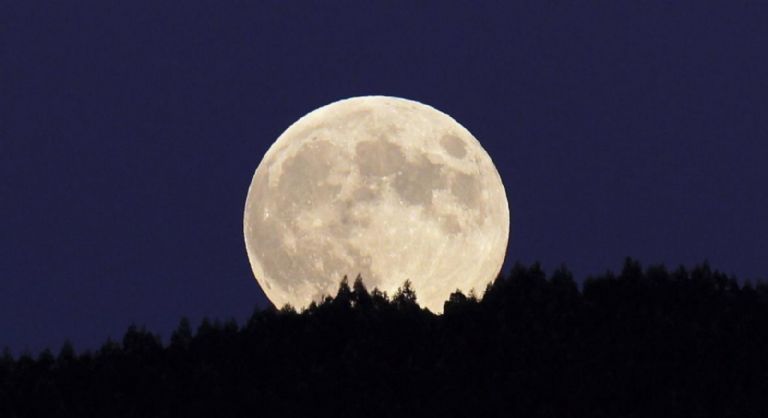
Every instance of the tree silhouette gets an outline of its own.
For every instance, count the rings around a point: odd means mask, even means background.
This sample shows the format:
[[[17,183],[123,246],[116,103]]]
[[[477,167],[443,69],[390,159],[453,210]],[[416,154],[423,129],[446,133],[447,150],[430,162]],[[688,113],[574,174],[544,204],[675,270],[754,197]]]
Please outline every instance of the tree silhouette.
[[[402,310],[407,310],[418,309],[417,300],[416,294],[412,287],[410,280],[406,280],[402,286],[398,288],[392,299],[392,301],[397,309]]]
[[[289,306],[256,310],[244,324],[204,319],[195,330],[184,317],[165,347],[158,336],[141,327],[131,326],[119,342],[109,340],[94,352],[77,352],[66,342],[56,356],[48,349],[34,356],[27,352],[15,358],[8,349],[0,356],[0,417],[163,417],[258,416],[436,416],[615,417],[764,416],[768,406],[768,286],[761,282],[742,283],[704,263],[691,269],[644,266],[628,257],[619,273],[590,277],[580,287],[564,265],[547,277],[540,265],[517,265],[490,284],[480,298],[457,291],[449,296],[442,316],[420,308],[410,282],[405,282],[391,298],[377,289],[367,290],[359,275],[350,287],[345,277],[336,294],[299,311]]]
[[[193,337],[190,323],[187,317],[183,317],[180,322],[177,328],[173,333],[171,337],[171,347],[179,349],[187,349],[191,342]]]
[[[336,296],[331,302],[335,307],[346,310],[350,308],[352,303],[352,291],[349,286],[346,274],[342,279],[339,286]]]
[[[371,296],[368,291],[363,282],[362,276],[358,274],[353,284],[352,295],[351,294],[352,301],[357,309],[368,311],[372,307],[373,303]]]

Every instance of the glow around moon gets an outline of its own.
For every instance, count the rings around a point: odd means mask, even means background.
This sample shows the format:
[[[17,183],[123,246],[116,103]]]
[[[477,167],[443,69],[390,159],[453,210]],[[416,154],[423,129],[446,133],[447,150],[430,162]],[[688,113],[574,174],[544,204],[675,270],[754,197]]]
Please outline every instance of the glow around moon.
[[[247,252],[255,276],[268,298],[277,306],[288,304],[302,308],[326,295],[334,295],[344,274],[352,281],[359,273],[368,289],[377,288],[391,295],[409,278],[421,305],[439,313],[450,293],[458,289],[466,293],[473,289],[480,295],[499,272],[506,252],[509,230],[509,210],[504,187],[489,156],[470,132],[446,114],[418,102],[393,97],[369,96],[342,100],[314,110],[290,126],[269,149],[254,174],[245,205],[244,230]]]

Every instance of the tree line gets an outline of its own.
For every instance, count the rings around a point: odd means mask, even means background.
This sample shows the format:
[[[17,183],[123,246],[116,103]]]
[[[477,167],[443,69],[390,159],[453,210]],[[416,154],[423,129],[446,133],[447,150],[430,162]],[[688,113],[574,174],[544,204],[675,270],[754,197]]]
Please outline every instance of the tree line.
[[[491,283],[481,296],[452,293],[441,316],[420,308],[408,281],[391,297],[375,289],[368,291],[359,277],[350,284],[344,279],[336,294],[299,312],[289,306],[256,310],[244,324],[204,320],[196,328],[183,318],[167,344],[146,329],[130,326],[121,341],[108,341],[97,350],[78,353],[67,343],[55,354],[48,349],[36,356],[25,354],[15,358],[6,350],[0,358],[0,417],[180,417],[323,416],[600,417],[763,417],[768,415],[768,285],[744,283],[704,265],[670,271],[663,266],[642,267],[636,260],[627,259],[620,274],[606,273],[577,284],[564,266],[547,275],[539,265],[517,265]]]

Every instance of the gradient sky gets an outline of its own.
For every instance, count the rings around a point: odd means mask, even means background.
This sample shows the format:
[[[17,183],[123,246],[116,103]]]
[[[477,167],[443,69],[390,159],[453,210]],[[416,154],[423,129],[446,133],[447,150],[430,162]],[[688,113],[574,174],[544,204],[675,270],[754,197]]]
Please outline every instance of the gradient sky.
[[[250,178],[267,148],[288,125],[312,109],[344,97],[372,94],[394,95],[421,101],[448,113],[474,133],[496,163],[507,189],[513,220],[508,262],[540,260],[549,271],[564,261],[579,278],[619,268],[625,255],[646,263],[693,264],[707,259],[714,267],[743,278],[768,277],[768,216],[768,4],[735,7],[732,2],[606,2],[601,6],[554,5],[549,2],[404,2],[215,1],[44,2],[15,0],[0,5],[0,347],[37,350],[71,339],[77,348],[95,348],[108,337],[119,338],[132,322],[168,337],[181,316],[243,319],[267,301],[251,274],[242,239],[242,212]]]

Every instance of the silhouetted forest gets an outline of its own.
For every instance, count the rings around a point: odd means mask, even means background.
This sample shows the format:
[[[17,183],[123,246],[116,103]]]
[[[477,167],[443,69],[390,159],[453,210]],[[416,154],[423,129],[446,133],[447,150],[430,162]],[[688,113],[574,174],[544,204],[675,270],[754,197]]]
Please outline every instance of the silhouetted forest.
[[[444,316],[418,308],[417,297],[407,283],[391,298],[376,290],[368,291],[359,280],[341,284],[337,295],[300,313],[290,308],[258,310],[244,323],[203,321],[195,331],[184,318],[166,345],[148,330],[130,326],[121,342],[108,341],[98,350],[78,353],[67,343],[55,354],[49,351],[14,358],[6,351],[0,360],[0,417],[174,417],[327,416],[588,417],[768,417],[768,285],[742,283],[705,265],[670,271],[661,266],[644,268],[629,258],[618,276],[610,273],[586,280],[580,288],[564,267],[547,276],[539,266],[516,266],[487,288],[480,299],[456,292],[446,301]]]

